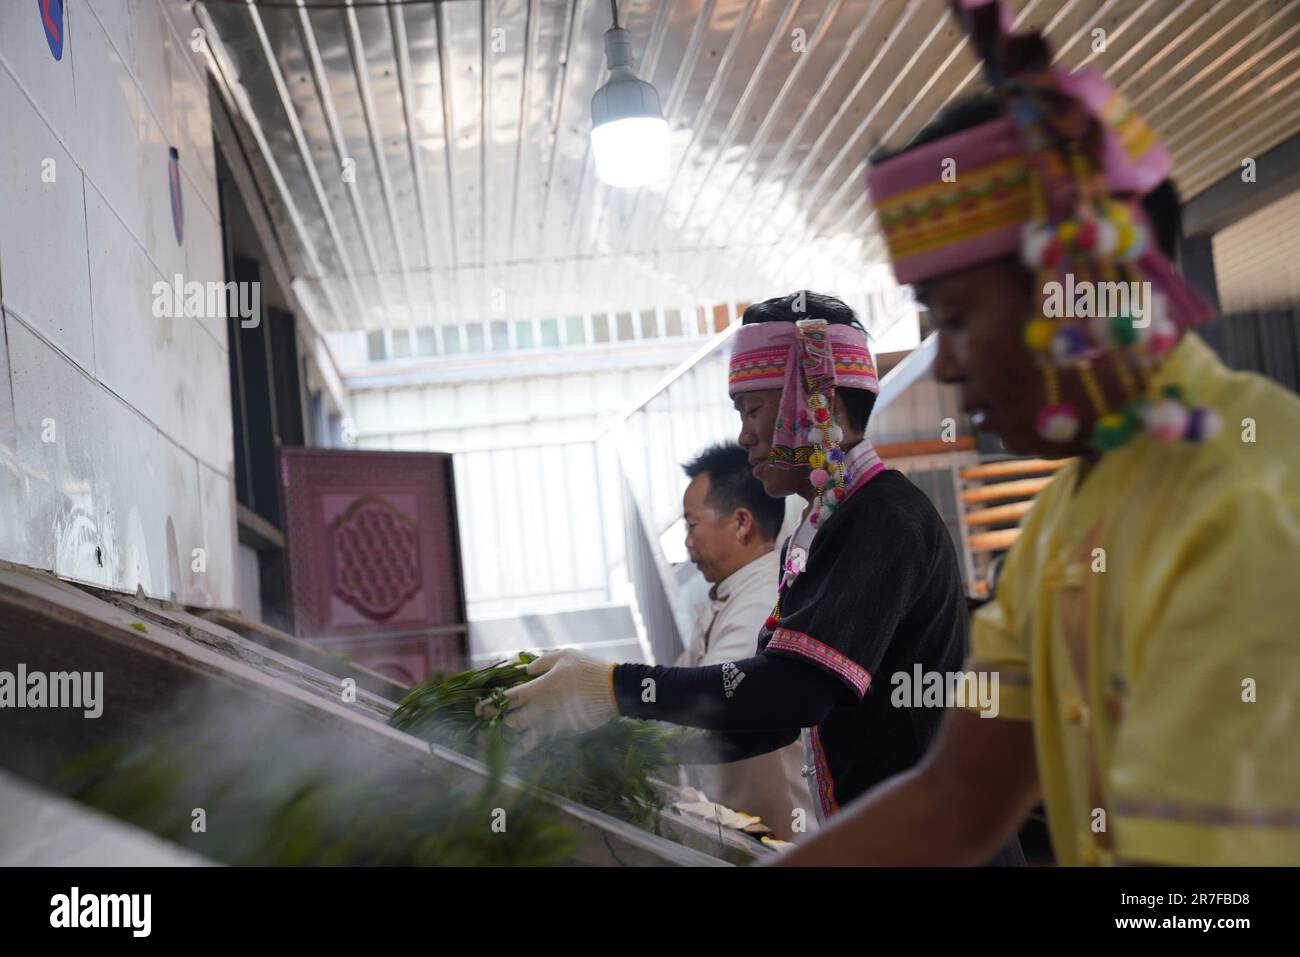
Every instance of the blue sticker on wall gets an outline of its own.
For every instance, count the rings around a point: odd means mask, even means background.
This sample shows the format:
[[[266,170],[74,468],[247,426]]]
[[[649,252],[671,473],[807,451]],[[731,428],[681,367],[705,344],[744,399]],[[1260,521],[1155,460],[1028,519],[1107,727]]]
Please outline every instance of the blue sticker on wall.
[[[56,60],[61,60],[63,50],[64,28],[64,0],[36,0],[42,24],[51,53]]]
[[[178,150],[174,147],[168,149],[170,154],[169,167],[169,189],[174,230],[178,246],[183,240],[183,229],[184,225]]]

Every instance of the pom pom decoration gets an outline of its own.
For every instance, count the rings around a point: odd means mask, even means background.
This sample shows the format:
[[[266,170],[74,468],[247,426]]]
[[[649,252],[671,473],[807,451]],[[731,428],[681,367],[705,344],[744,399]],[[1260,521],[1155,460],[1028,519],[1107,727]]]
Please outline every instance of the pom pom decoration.
[[[1168,353],[1177,342],[1178,332],[1177,328],[1172,321],[1165,319],[1154,319],[1144,342],[1146,350],[1151,356],[1160,357]]]
[[[1048,353],[1052,348],[1056,328],[1056,324],[1051,320],[1043,318],[1035,318],[1026,325],[1025,332],[1025,342],[1029,349],[1036,354],[1042,355]]]
[[[826,437],[829,442],[837,444],[843,441],[843,430],[838,426],[832,424],[825,432]]]
[[[1096,238],[1094,246],[1094,251],[1098,256],[1107,258],[1112,257],[1115,253],[1118,240],[1118,227],[1111,221],[1106,219],[1096,220]]]
[[[1128,417],[1120,413],[1110,413],[1099,418],[1094,427],[1094,442],[1100,449],[1107,450],[1116,448],[1126,443],[1132,435],[1132,428]]]
[[[1090,345],[1087,334],[1079,326],[1063,326],[1055,334],[1052,340],[1051,349],[1054,359],[1059,363],[1067,363],[1081,357],[1086,351]]]
[[[1043,255],[1048,243],[1053,240],[1054,234],[1050,227],[1044,228],[1031,224],[1025,226],[1022,231],[1021,248],[1021,256],[1023,264],[1031,270],[1037,270],[1044,264]]]
[[[819,407],[815,411],[813,416],[816,421],[823,424],[829,421],[830,415],[827,409],[823,407]]]
[[[1119,222],[1117,225],[1117,236],[1115,254],[1121,257],[1125,257],[1129,248],[1134,244],[1136,237],[1136,233],[1134,225],[1129,222]]]
[[[1176,384],[1170,384],[1165,386],[1161,390],[1161,395],[1187,405],[1188,399],[1186,393],[1180,385]]]
[[[821,470],[826,462],[826,458],[824,454],[819,451],[814,451],[809,457],[809,465],[815,470]],[[823,483],[814,483],[818,485]]]
[[[1083,222],[1078,228],[1074,240],[1076,246],[1079,250],[1090,251],[1094,249],[1098,238],[1098,226],[1094,220],[1089,219]]]
[[[1148,433],[1158,441],[1168,443],[1181,439],[1188,429],[1189,411],[1182,405],[1170,398],[1146,404],[1141,413],[1143,425]]]
[[[811,445],[821,445],[823,442],[825,437],[822,429],[814,428],[808,432],[808,439]]]
[[[1052,442],[1069,443],[1077,439],[1081,424],[1077,410],[1061,399],[1060,373],[1067,370],[1077,376],[1097,417],[1090,438],[1094,449],[1111,450],[1144,432],[1160,442],[1208,440],[1221,425],[1210,409],[1193,408],[1181,393],[1157,392],[1152,384],[1155,367],[1178,343],[1180,327],[1165,296],[1156,291],[1148,304],[1139,298],[1132,313],[1116,315],[1112,305],[1101,317],[1084,311],[1076,321],[1049,320],[1041,311],[1026,322],[1022,332],[1024,344],[1037,359],[1044,378],[1045,404],[1034,421],[1039,435]],[[1019,250],[1022,263],[1036,275],[1035,283],[1048,295],[1048,282],[1077,279],[1097,293],[1094,302],[1102,303],[1100,286],[1112,286],[1129,291],[1148,277],[1148,264],[1140,262],[1155,240],[1135,198],[1119,199],[1111,194],[1100,162],[1072,132],[1061,144],[1061,129],[1047,126],[1046,115],[1020,101],[1011,111],[1032,154],[1058,146],[1074,189],[1073,209],[1063,209],[1055,189],[1061,183],[1055,173],[1034,181],[1033,221],[1021,226]],[[1093,370],[1093,362],[1114,360],[1113,378],[1106,383],[1123,389],[1126,404],[1115,412]],[[1147,281],[1146,290],[1161,282]]]
[[[1139,339],[1139,331],[1134,325],[1134,318],[1127,314],[1114,317],[1110,322],[1110,341],[1122,347],[1129,347]]]
[[[1036,420],[1036,429],[1041,436],[1049,441],[1060,443],[1069,442],[1076,436],[1079,428],[1079,418],[1073,407],[1067,403],[1056,403],[1045,406],[1038,412]]]
[[[1183,437],[1188,441],[1196,443],[1206,442],[1214,438],[1221,430],[1222,424],[1219,416],[1210,409],[1202,408],[1197,408],[1190,411],[1186,429]]]
[[[809,478],[811,483],[814,487],[820,488],[828,483],[830,479],[829,475],[823,468],[814,468],[810,474]]]
[[[1131,222],[1131,213],[1127,204],[1113,200],[1105,203],[1105,217],[1110,220],[1118,224]]]

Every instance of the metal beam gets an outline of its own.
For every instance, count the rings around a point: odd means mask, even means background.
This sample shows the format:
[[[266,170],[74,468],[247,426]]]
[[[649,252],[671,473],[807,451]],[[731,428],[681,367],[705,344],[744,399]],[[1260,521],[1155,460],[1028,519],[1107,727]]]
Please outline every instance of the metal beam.
[[[1243,181],[1241,168],[1217,181],[1183,206],[1183,234],[1188,237],[1213,234],[1282,198],[1300,189],[1300,134],[1296,134],[1255,158],[1254,182]]]
[[[205,31],[209,42],[203,47],[209,70],[214,79],[230,113],[242,117],[257,146],[267,170],[279,192],[281,202],[301,244],[303,257],[314,276],[318,278],[335,323],[352,326],[334,295],[314,244],[298,210],[247,94],[233,67],[233,62],[225,50],[219,33],[205,8],[200,5],[194,8],[194,16]]]
[[[303,0],[297,0],[298,25],[300,34],[335,153],[336,160],[341,170],[350,153],[345,141],[328,82],[315,33]],[[373,241],[362,199],[354,177],[343,179],[358,225],[367,259],[374,277],[385,319],[385,325],[391,326],[390,309],[385,282],[381,274],[382,265]]]
[[[1179,267],[1182,273],[1190,284],[1209,302],[1217,308],[1219,302],[1212,236],[1206,234],[1194,236],[1185,236],[1180,245]]]
[[[353,0],[346,0],[345,17],[347,32],[364,120],[369,134],[379,178],[380,189],[398,260],[401,281],[407,304],[408,327],[417,321],[415,304],[410,283],[409,262],[395,204],[394,193],[369,76],[369,68]],[[379,285],[384,285],[384,277],[377,274],[376,278]]]

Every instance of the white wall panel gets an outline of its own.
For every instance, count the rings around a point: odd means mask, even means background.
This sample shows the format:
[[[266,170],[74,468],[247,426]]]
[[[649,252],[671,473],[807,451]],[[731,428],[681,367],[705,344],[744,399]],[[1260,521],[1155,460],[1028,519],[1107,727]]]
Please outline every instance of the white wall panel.
[[[82,1],[73,4],[68,33],[76,51],[75,68],[77,119],[74,129],[64,133],[84,170],[135,236],[145,239],[149,236],[147,198],[150,185],[142,136],[156,124],[135,81],[103,29]],[[167,179],[160,181],[166,198]]]
[[[177,370],[158,363],[160,358],[175,354],[172,320],[154,318],[151,312],[152,286],[161,279],[161,275],[93,185],[87,185],[86,220],[97,359],[96,373],[100,381],[153,421],[160,422],[167,414],[171,391],[168,380]]]
[[[165,37],[172,112],[171,140],[180,152],[182,172],[210,213],[215,215],[218,209],[215,162],[208,93],[208,81],[202,55],[192,50],[190,37],[179,35],[170,24]]]
[[[204,283],[224,281],[224,267],[219,220],[205,205],[194,203],[186,207],[187,225],[184,246],[186,261],[185,279]],[[228,349],[228,331],[225,319],[215,316],[206,316],[198,321],[222,350]]]
[[[0,116],[3,120],[0,142],[0,272],[5,302],[87,370],[94,369],[89,283],[87,278],[82,173],[8,73],[0,68]],[[54,183],[43,182],[43,164],[47,158],[53,161]],[[41,35],[42,49],[47,60],[53,61]]]
[[[194,320],[179,320],[186,325],[187,348],[176,369],[182,395],[187,398],[186,412],[175,420],[174,438],[193,452],[200,462],[228,477],[233,475],[233,437],[228,355]]]
[[[33,3],[2,2],[0,6],[0,56],[25,88],[49,123],[57,130],[70,131],[75,123],[76,109],[72,71],[69,66],[73,52],[71,38],[65,34],[62,60],[56,61],[51,54],[37,18],[39,14]],[[67,17],[72,18],[76,11],[68,11]],[[0,116],[9,117],[9,112],[2,112]]]
[[[166,19],[159,0],[72,0],[67,4],[63,58],[55,62],[47,47],[34,4],[4,1],[0,6],[0,287],[3,297],[5,339],[0,361],[0,558],[47,569],[71,579],[207,605],[233,606],[235,599],[235,535],[228,360],[224,319],[154,317],[153,284],[161,280],[220,281],[223,269],[207,91],[202,57]],[[183,242],[175,237],[169,190],[170,146],[180,151],[184,216]],[[41,183],[41,161],[48,156],[57,164],[54,184]],[[192,569],[193,548],[206,549],[207,569],[201,576]],[[53,426],[55,441],[42,441],[46,422]]]
[[[78,13],[84,16],[87,5],[118,51],[159,123],[165,130],[172,127],[171,87],[167,59],[167,28],[158,0],[74,0],[69,6],[79,8]]]
[[[191,600],[198,604],[225,608],[240,607],[235,568],[237,549],[234,488],[230,478],[200,463],[198,467],[201,514],[201,533],[198,545],[207,551],[207,574],[194,577]],[[253,592],[252,601],[257,602],[257,593]]]
[[[33,334],[23,323],[5,316],[16,425],[16,459],[22,490],[25,553],[6,557],[79,581],[130,591],[143,587],[149,594],[165,596],[174,591],[187,601],[194,590],[178,555],[187,554],[203,539],[197,502],[199,496],[198,467],[193,457],[160,435],[155,427]]]
[[[21,520],[20,475],[17,458],[16,431],[9,372],[8,349],[6,344],[4,311],[0,308],[0,555],[9,556],[23,554],[28,551],[23,524]]]
[[[139,147],[142,165],[139,202],[143,208],[145,232],[136,234],[144,244],[155,264],[163,275],[171,277],[186,270],[186,253],[183,243],[177,241],[171,207],[169,182],[170,142],[150,117],[142,126]],[[202,226],[205,210],[184,178],[182,184],[183,238]]]
[[[232,449],[227,355],[194,318],[153,315],[154,285],[164,279],[94,188],[88,188],[86,209],[94,305],[93,309],[99,379],[161,429],[169,437],[224,474],[229,474]]]

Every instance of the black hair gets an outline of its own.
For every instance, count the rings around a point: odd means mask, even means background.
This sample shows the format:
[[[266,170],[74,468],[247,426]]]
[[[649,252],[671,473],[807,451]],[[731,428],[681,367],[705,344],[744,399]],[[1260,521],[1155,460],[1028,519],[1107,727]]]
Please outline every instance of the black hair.
[[[743,313],[742,324],[776,321],[794,322],[808,318],[823,318],[830,324],[850,325],[866,333],[853,309],[836,297],[805,290],[749,305]],[[874,393],[862,389],[840,388],[835,391],[842,399],[850,425],[855,431],[865,432],[876,397]]]
[[[705,500],[721,514],[728,515],[737,509],[744,508],[751,512],[761,535],[767,540],[775,540],[783,523],[785,511],[784,499],[769,497],[759,481],[753,476],[746,450],[736,443],[720,443],[706,449],[682,467],[691,480],[705,473],[709,478],[709,491]]]
[[[989,93],[976,93],[955,102],[942,110],[903,147],[895,150],[879,149],[870,156],[871,165],[878,165],[886,160],[906,153],[926,144],[999,118],[1006,114],[1001,101]],[[1142,198],[1142,207],[1152,223],[1158,245],[1164,254],[1173,261],[1177,261],[1180,249],[1182,232],[1181,214],[1182,205],[1176,188],[1171,180],[1165,179]],[[917,294],[924,302],[924,289],[917,287]]]

